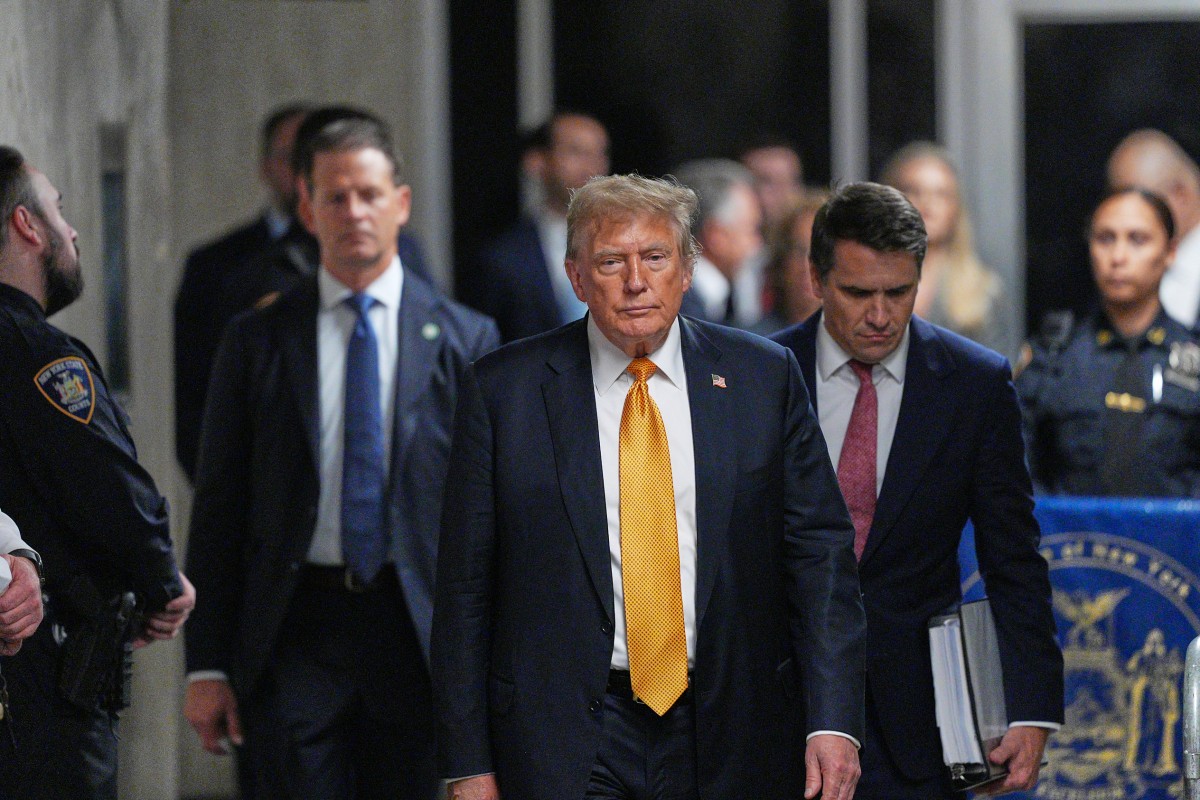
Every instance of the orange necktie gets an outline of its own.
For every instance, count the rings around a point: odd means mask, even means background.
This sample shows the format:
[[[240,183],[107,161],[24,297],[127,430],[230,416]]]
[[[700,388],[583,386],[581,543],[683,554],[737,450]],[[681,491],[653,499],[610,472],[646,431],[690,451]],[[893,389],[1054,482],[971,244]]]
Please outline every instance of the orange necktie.
[[[635,380],[625,399],[619,437],[620,527],[621,564],[632,692],[660,716],[667,712],[688,686],[686,638],[681,591],[680,567],[674,491],[668,442],[660,410],[649,394],[647,381],[657,368],[648,358],[635,358],[627,369]]]

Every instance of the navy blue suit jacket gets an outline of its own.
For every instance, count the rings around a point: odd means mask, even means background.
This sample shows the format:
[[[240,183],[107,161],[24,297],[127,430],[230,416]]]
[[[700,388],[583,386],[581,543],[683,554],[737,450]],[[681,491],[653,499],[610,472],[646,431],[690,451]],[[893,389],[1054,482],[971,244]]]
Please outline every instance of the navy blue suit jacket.
[[[503,348],[476,363],[464,384],[448,476],[434,619],[433,668],[441,770],[449,778],[495,771],[502,796],[532,800],[582,797],[603,736],[603,700],[613,647],[614,601],[597,417],[585,319]],[[697,543],[695,692],[698,780],[702,798],[794,798],[802,791],[805,733],[823,728],[862,736],[862,615],[852,549],[853,531],[795,360],[786,350],[751,334],[681,317],[681,333],[695,448]]]
[[[242,697],[252,693],[274,646],[305,561],[314,530],[319,492],[319,410],[316,327],[318,304],[316,277],[308,278],[265,309],[245,314],[232,321],[215,364],[203,431],[188,552],[188,574],[205,600],[190,619],[186,644],[188,671],[215,669],[227,671]],[[427,660],[438,536],[452,425],[462,377],[469,363],[499,344],[494,323],[442,296],[420,277],[406,272],[399,316],[399,348],[387,512],[392,540],[391,558]]]
[[[227,312],[221,300],[228,284],[242,274],[255,256],[272,244],[265,216],[260,216],[253,221],[208,244],[193,251],[187,258],[174,309],[175,409],[177,458],[189,478],[194,478],[196,458],[208,379],[224,327],[235,313],[249,307],[250,302]]]
[[[508,342],[557,328],[563,320],[555,295],[535,221],[523,216],[514,226],[484,248],[480,253],[475,286],[470,298],[472,304],[496,320],[504,341]]]
[[[1063,669],[1052,616],[1047,564],[1037,551],[1041,531],[1033,515],[1032,487],[1024,456],[1020,413],[1008,363],[1002,356],[953,333],[913,317],[901,408],[872,527],[858,568],[868,626],[867,692],[879,717],[887,746],[900,770],[912,780],[928,780],[944,769],[936,724],[927,628],[928,619],[961,600],[957,551],[966,521],[974,523],[979,563],[998,627],[1009,720],[1059,722],[1063,720]],[[809,386],[815,387],[816,336],[822,313],[771,337],[794,351]]]

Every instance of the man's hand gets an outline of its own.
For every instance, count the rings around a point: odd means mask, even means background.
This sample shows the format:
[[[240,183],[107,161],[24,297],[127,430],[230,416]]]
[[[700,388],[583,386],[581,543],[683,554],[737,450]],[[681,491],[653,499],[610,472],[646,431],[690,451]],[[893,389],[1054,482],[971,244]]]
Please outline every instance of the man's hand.
[[[823,800],[851,800],[856,785],[861,773],[857,749],[852,741],[846,737],[822,733],[808,740],[805,755],[806,776],[804,798],[810,800],[820,792]]]
[[[238,746],[244,744],[237,702],[229,682],[222,680],[198,680],[190,683],[187,688],[184,709],[184,716],[196,731],[205,750],[213,754],[224,755],[228,753],[225,743],[226,739]]]
[[[995,765],[1005,764],[1009,773],[1003,781],[997,781],[979,788],[974,793],[993,796],[1015,791],[1027,791],[1032,789],[1037,782],[1043,750],[1050,733],[1050,729],[1031,726],[1014,726],[1007,731],[1000,743],[987,757]]]
[[[158,640],[166,640],[175,638],[195,605],[196,593],[193,586],[184,574],[180,571],[180,577],[183,588],[183,593],[168,603],[164,609],[146,617],[142,630],[132,643],[136,649]]]
[[[39,577],[33,563],[24,557],[4,554],[0,557],[7,559],[12,575],[12,580],[6,591],[0,596],[0,655],[11,656],[19,651],[23,641],[35,632],[43,617],[42,597]]]
[[[448,800],[499,800],[500,796],[494,774],[486,774],[451,782],[448,786],[447,794]]]

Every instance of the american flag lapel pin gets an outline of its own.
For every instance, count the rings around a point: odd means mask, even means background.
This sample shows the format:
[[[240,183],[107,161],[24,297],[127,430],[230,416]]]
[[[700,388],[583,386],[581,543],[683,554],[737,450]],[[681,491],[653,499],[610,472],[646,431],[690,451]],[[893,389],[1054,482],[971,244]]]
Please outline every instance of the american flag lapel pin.
[[[725,389],[727,386],[726,381],[724,377],[716,374],[712,374],[711,377],[713,386],[719,388]]]

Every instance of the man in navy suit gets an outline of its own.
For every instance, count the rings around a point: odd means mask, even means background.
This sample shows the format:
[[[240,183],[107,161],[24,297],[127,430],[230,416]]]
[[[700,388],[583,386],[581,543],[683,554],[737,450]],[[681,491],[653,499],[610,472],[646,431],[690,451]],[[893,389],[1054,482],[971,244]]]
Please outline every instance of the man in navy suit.
[[[660,798],[850,798],[858,773],[857,741],[862,737],[863,618],[852,554],[852,531],[796,361],[785,349],[750,334],[677,316],[697,251],[688,229],[696,207],[695,192],[676,183],[633,176],[595,178],[574,194],[570,207],[568,273],[589,315],[569,326],[507,346],[477,362],[464,382],[448,474],[434,616],[433,659],[440,767],[454,799]],[[646,415],[657,418],[651,468],[631,468]],[[648,651],[645,638],[668,634],[669,646]],[[663,592],[646,606],[646,580]],[[662,547],[649,560],[643,548],[651,539]]]
[[[320,243],[321,269],[271,305],[233,321],[217,358],[203,433],[188,556],[207,599],[186,637],[189,677],[185,714],[210,752],[249,737],[260,798],[396,798],[430,800],[437,791],[428,656],[437,542],[452,423],[462,375],[470,362],[499,343],[494,323],[440,296],[427,282],[405,270],[397,255],[397,231],[408,219],[411,199],[383,122],[362,116],[331,122],[315,136],[301,170],[301,217]]]
[[[1063,721],[1063,663],[1054,635],[1047,565],[1037,551],[1040,531],[1034,516],[1031,483],[1025,463],[1018,404],[1008,363],[998,354],[912,316],[927,238],[919,212],[897,191],[877,184],[861,183],[841,187],[815,217],[810,255],[814,290],[823,302],[823,312],[773,337],[796,353],[856,528],[856,550],[868,627],[867,730],[857,799],[952,797],[935,720],[927,620],[961,600],[957,552],[965,522],[974,523],[978,556],[998,630],[1010,728],[989,758],[1008,767],[1008,777],[991,792],[1032,788],[1047,735]]]
[[[597,119],[583,113],[560,111],[531,134],[523,158],[524,171],[536,181],[542,195],[536,213],[524,217],[481,250],[476,274],[468,283],[472,304],[495,319],[506,342],[552,329],[581,317],[587,307],[575,297],[563,266],[566,244],[566,215],[570,193],[594,176],[607,173],[609,166],[607,131]]]
[[[306,106],[295,104],[276,109],[262,125],[259,175],[271,198],[268,207],[255,219],[216,240],[198,248],[188,255],[174,307],[176,457],[190,479],[195,477],[196,458],[209,375],[225,326],[233,316],[251,306],[262,293],[246,297],[241,288],[252,280],[249,274],[258,256],[270,246],[285,239],[294,224],[297,198],[295,175],[290,164],[297,132],[308,111]]]

